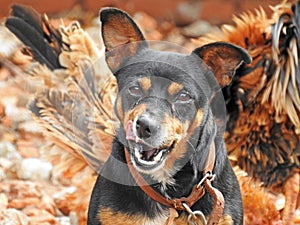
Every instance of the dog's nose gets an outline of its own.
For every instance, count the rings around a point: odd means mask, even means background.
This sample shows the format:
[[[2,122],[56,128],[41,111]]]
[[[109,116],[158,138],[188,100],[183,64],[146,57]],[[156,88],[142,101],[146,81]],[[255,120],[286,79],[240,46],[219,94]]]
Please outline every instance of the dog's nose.
[[[146,139],[152,137],[150,136],[154,136],[159,128],[159,126],[158,121],[153,118],[148,117],[150,116],[145,116],[143,115],[139,117],[136,122],[136,126],[137,136],[142,139]]]

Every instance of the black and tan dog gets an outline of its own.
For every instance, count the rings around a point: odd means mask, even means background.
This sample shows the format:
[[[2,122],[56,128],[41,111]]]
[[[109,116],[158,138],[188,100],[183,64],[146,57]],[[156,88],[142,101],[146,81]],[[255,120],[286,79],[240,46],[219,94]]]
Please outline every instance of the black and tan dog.
[[[247,63],[251,60],[246,52],[240,48],[226,43],[217,43],[208,45],[195,49],[192,54],[183,54],[160,51],[150,49],[140,30],[134,22],[126,13],[114,8],[104,8],[100,14],[102,25],[102,35],[107,51],[106,60],[117,79],[119,91],[115,107],[116,113],[121,123],[113,143],[111,155],[101,171],[93,190],[89,210],[88,225],[141,225],[188,224],[188,220],[193,220],[194,224],[204,224],[207,219],[209,224],[242,224],[243,219],[242,202],[238,183],[227,157],[222,135],[216,125],[215,119],[210,106],[210,99],[213,95],[210,81],[212,76],[216,77],[221,87],[229,83],[235,71],[243,62]],[[223,199],[225,203],[223,208]]]

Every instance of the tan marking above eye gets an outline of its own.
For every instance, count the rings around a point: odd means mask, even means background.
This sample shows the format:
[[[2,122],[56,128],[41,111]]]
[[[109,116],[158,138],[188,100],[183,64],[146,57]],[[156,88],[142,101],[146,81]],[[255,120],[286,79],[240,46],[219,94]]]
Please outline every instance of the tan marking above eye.
[[[140,79],[139,82],[140,85],[143,90],[147,92],[151,87],[152,83],[151,85],[151,79],[148,77],[144,77]]]
[[[168,87],[168,91],[169,95],[174,95],[180,91],[181,89],[182,91],[183,85],[175,82],[172,82]]]

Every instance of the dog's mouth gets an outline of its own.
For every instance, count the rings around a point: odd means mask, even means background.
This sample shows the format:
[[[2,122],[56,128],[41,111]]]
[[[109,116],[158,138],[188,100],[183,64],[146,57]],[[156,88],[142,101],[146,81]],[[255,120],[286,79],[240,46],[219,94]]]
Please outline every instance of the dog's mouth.
[[[147,145],[130,141],[130,145],[132,146],[132,151],[133,149],[132,155],[137,166],[140,166],[148,168],[153,168],[161,164],[166,158],[166,157],[171,151],[174,147],[174,143],[171,144],[171,146],[167,147],[150,148]]]
[[[132,123],[133,122],[129,122],[127,125],[126,130],[126,138],[128,142],[129,146],[129,150],[131,155],[131,159],[136,167],[140,168],[144,170],[152,170],[156,168],[159,168],[164,162],[167,157],[168,154],[172,151],[175,146],[175,141],[172,141],[168,144],[162,144],[159,146],[155,147],[148,143],[138,137],[137,136],[133,130]]]

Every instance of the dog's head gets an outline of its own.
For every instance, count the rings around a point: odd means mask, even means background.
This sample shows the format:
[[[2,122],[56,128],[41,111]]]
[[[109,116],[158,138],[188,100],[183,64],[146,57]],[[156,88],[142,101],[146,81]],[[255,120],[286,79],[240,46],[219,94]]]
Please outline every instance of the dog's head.
[[[106,60],[117,79],[119,91],[115,107],[117,115],[121,123],[118,138],[123,142],[130,154],[132,162],[138,171],[155,176],[154,174],[164,174],[156,179],[163,179],[165,174],[172,175],[178,170],[182,162],[193,161],[200,167],[200,162],[205,162],[210,145],[213,141],[216,131],[214,119],[208,103],[213,94],[214,84],[212,77],[216,78],[221,86],[228,85],[237,67],[243,62],[249,63],[250,59],[247,53],[240,48],[226,43],[218,43],[206,45],[196,49],[190,54],[181,54],[150,49],[142,33],[135,23],[126,13],[114,8],[105,8],[100,12],[103,40],[107,51]]]

